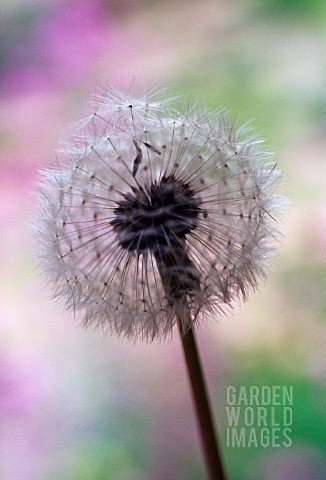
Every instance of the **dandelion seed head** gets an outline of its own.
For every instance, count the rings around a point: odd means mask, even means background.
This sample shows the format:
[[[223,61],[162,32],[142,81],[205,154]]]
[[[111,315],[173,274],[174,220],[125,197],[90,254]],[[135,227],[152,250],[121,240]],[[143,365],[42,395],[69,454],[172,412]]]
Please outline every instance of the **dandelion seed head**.
[[[153,93],[136,98],[115,90],[105,92],[95,98],[95,112],[82,125],[69,143],[62,149],[60,165],[56,168],[44,171],[39,187],[39,212],[36,220],[39,257],[46,275],[54,286],[54,296],[75,312],[82,312],[84,325],[95,325],[118,335],[149,340],[170,335],[177,320],[181,320],[185,331],[195,322],[223,314],[235,299],[246,299],[250,290],[255,289],[264,275],[279,235],[276,219],[284,201],[273,192],[279,174],[262,142],[243,128],[236,128],[224,112],[213,116],[196,106],[184,114],[171,109],[168,102],[157,98]]]

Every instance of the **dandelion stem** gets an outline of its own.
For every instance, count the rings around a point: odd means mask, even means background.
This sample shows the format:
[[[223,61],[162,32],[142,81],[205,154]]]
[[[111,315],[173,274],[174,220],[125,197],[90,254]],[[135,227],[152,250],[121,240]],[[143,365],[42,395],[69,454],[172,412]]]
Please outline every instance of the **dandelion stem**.
[[[202,441],[202,446],[209,480],[226,480],[220,452],[219,451],[217,440],[214,429],[212,415],[207,393],[207,390],[201,364],[193,330],[190,328],[185,334],[183,330],[181,321],[179,321],[179,330],[183,348],[189,378],[191,386],[193,399],[197,416],[197,419]]]

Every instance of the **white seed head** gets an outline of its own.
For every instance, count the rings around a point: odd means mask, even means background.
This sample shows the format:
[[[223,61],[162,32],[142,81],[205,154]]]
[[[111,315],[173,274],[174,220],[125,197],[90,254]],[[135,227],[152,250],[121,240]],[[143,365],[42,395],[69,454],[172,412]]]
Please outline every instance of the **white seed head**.
[[[67,308],[83,312],[83,324],[98,326],[120,335],[149,340],[170,334],[177,319],[181,319],[185,331],[195,322],[210,315],[222,314],[235,298],[246,298],[249,290],[257,287],[258,280],[265,275],[267,261],[273,252],[278,233],[276,218],[283,199],[274,194],[274,184],[280,175],[261,141],[234,126],[224,113],[216,115],[209,114],[197,106],[184,115],[171,109],[169,103],[152,94],[137,98],[115,90],[105,92],[96,99],[96,110],[82,125],[70,143],[63,149],[61,164],[55,169],[43,171],[43,180],[39,186],[39,210],[36,222],[37,227],[38,253],[44,272],[54,286],[55,297],[64,302]]]

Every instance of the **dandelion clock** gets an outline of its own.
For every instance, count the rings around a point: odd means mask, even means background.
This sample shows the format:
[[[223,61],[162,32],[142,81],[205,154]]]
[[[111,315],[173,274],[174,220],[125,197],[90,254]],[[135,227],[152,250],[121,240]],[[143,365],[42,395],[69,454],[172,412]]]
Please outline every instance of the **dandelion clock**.
[[[196,105],[183,114],[173,108],[156,92],[137,97],[112,89],[95,96],[94,113],[83,121],[69,144],[64,145],[57,168],[42,171],[43,178],[39,185],[39,210],[36,222],[37,228],[38,255],[45,274],[53,286],[55,298],[80,316],[85,326],[95,326],[120,336],[148,341],[171,336],[175,326],[180,333],[194,399],[208,476],[212,479],[226,479],[218,448],[193,330],[204,321],[213,320],[224,314],[235,299],[244,299],[264,275],[278,235],[276,219],[283,200],[273,192],[279,174],[262,142],[242,128],[236,128],[225,113],[211,114]]]

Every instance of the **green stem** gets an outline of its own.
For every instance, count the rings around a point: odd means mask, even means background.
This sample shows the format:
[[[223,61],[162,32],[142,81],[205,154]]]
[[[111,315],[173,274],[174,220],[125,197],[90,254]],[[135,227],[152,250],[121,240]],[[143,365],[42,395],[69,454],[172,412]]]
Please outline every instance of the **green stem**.
[[[201,436],[203,450],[208,477],[211,480],[226,480],[221,457],[213,425],[212,415],[208,399],[207,391],[193,330],[190,328],[185,334],[183,331],[181,321],[178,322],[180,335],[183,347],[184,355],[187,367],[198,424]]]

